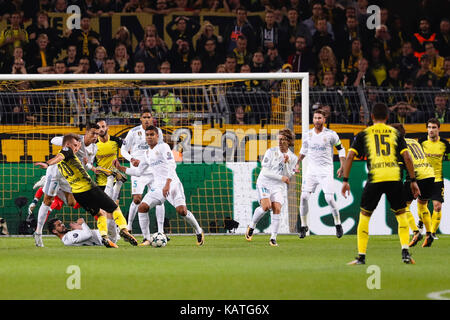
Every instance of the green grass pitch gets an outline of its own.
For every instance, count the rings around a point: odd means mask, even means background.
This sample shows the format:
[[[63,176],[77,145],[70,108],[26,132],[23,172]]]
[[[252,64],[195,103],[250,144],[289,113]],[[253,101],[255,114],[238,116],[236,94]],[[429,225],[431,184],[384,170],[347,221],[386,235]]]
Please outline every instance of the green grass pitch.
[[[172,300],[229,299],[273,299],[277,300],[326,299],[427,299],[427,293],[450,290],[450,273],[445,271],[448,267],[450,247],[450,235],[440,235],[431,248],[423,248],[419,245],[411,249],[416,265],[406,265],[401,262],[400,244],[397,236],[370,236],[366,265],[352,266],[345,265],[356,256],[356,236],[351,235],[338,239],[332,236],[311,236],[300,240],[296,235],[280,235],[278,239],[279,247],[269,247],[269,235],[255,235],[252,242],[248,242],[241,236],[206,235],[204,247],[196,247],[194,236],[174,236],[165,248],[133,247],[121,240],[119,249],[109,249],[102,247],[64,247],[57,237],[44,237],[45,248],[35,248],[33,238],[0,238],[0,299],[168,299]],[[67,273],[67,268],[72,265],[79,266],[81,288],[69,290],[65,284],[71,275]],[[380,268],[380,289],[368,289],[367,283],[372,274],[367,271],[372,264]]]

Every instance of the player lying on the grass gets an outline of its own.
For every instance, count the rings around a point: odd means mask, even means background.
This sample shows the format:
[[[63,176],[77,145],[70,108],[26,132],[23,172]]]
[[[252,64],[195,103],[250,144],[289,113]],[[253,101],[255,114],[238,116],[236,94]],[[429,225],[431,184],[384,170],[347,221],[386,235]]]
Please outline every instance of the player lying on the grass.
[[[324,193],[326,202],[330,206],[336,229],[336,235],[339,239],[343,234],[343,229],[341,224],[339,210],[334,199],[333,180],[333,146],[339,151],[339,158],[341,165],[337,172],[339,178],[342,174],[342,166],[345,160],[345,150],[336,132],[324,127],[326,119],[326,113],[319,109],[313,112],[313,118],[314,128],[310,129],[306,137],[303,139],[299,157],[300,162],[306,157],[308,162],[306,175],[303,176],[302,189],[300,204],[300,210],[299,210],[301,222],[299,237],[304,238],[308,230],[307,216],[308,214],[308,200],[311,194],[314,193],[319,184]]]
[[[183,186],[176,172],[176,164],[171,149],[167,143],[158,143],[159,137],[158,127],[150,126],[145,131],[146,138],[149,148],[145,151],[144,156],[137,167],[132,167],[128,168],[120,165],[118,160],[114,160],[114,165],[121,171],[129,175],[136,176],[148,175],[149,173],[153,174],[154,179],[147,193],[144,197],[138,208],[139,214],[148,216],[148,211],[158,205],[163,205],[166,200],[175,207],[176,211],[195,231],[198,245],[200,246],[204,244],[204,234],[193,214],[187,209],[185,196]],[[145,230],[144,239],[144,245],[150,245],[150,232]]]
[[[404,139],[396,129],[385,124],[388,118],[388,109],[385,104],[377,103],[372,109],[371,117],[374,124],[368,127],[357,135],[351,146],[344,164],[342,195],[346,198],[351,189],[348,180],[354,157],[367,158],[368,178],[361,197],[361,208],[357,231],[358,258],[348,264],[365,264],[365,260],[369,235],[369,223],[371,215],[376,208],[383,193],[385,193],[398,222],[398,230],[402,251],[402,262],[415,264],[409,253],[409,230],[407,218],[405,213],[406,205],[403,195],[403,185],[399,163],[402,157],[411,181],[410,186],[414,199],[421,194],[417,183],[413,163]]]
[[[444,201],[444,191],[443,168],[443,161],[449,159],[450,153],[450,143],[445,139],[440,137],[439,133],[440,131],[440,122],[437,118],[432,118],[427,121],[427,131],[428,135],[426,139],[419,139],[419,143],[421,144],[428,161],[434,169],[435,179],[431,199],[433,203],[433,210],[431,226],[431,234],[434,239],[437,240],[436,232],[437,232],[440,224],[442,212],[442,204]],[[419,214],[419,226],[421,230],[423,227],[423,222]]]
[[[77,202],[88,212],[94,216],[97,216],[97,226],[102,238],[102,243],[107,247],[118,247],[108,238],[107,213],[111,213],[115,222],[120,227],[120,236],[133,245],[137,245],[136,239],[128,232],[126,221],[120,209],[114,201],[109,197],[93,182],[80,161],[75,155],[81,147],[80,137],[75,134],[66,134],[63,139],[63,148],[57,155],[49,160],[45,163],[39,163],[35,164],[45,169],[51,165],[58,164],[58,169],[72,188],[72,193]]]
[[[121,149],[121,153],[124,158],[129,161],[131,167],[137,167],[144,156],[144,154],[149,147],[146,141],[146,130],[149,126],[153,125],[154,119],[150,110],[145,107],[141,112],[140,123],[142,124],[131,129],[124,140]],[[146,187],[148,189],[153,180],[153,175],[149,173],[138,177],[134,176],[131,177],[131,188],[133,201],[130,204],[128,216],[128,230],[132,231],[132,226],[138,207],[142,200],[142,196]],[[155,209],[158,231],[160,233],[164,233],[164,229],[165,209],[164,205],[157,205]],[[140,213],[138,216],[140,227],[143,233],[150,234],[150,228],[148,214],[144,213]],[[159,138],[158,142],[163,143],[163,134],[160,128],[157,128]]]
[[[258,177],[256,185],[258,192],[260,206],[255,209],[252,220],[246,231],[245,237],[248,241],[252,240],[254,230],[257,224],[267,211],[272,210],[273,212],[271,223],[271,235],[269,243],[272,246],[278,246],[276,239],[278,233],[281,216],[281,210],[284,203],[287,190],[287,186],[290,182],[290,178],[295,174],[295,168],[297,164],[298,158],[289,148],[294,145],[294,134],[287,128],[280,131],[278,136],[279,146],[268,149],[265,153],[262,163],[262,168]]]
[[[418,211],[426,228],[426,237],[422,247],[430,247],[434,239],[431,234],[431,217],[427,207],[428,205],[428,200],[431,199],[434,183],[435,174],[432,166],[429,164],[421,146],[415,139],[405,138],[413,163],[418,186],[420,187],[421,193],[417,200]],[[409,245],[411,247],[415,246],[423,237],[418,227],[410,210],[410,206],[414,198],[411,192],[410,184],[411,182],[409,176],[407,176],[404,185],[404,195],[407,207],[406,208],[406,212],[409,226],[413,232],[413,237]],[[391,125],[400,132],[401,136],[405,137],[405,130],[402,124],[397,123]]]
[[[67,229],[64,224],[61,220],[57,218],[53,218],[47,222],[48,232],[55,235],[60,238],[65,246],[102,246],[103,242],[102,237],[98,229],[91,230],[82,217],[75,222],[71,222],[70,225],[71,230]],[[111,242],[116,243],[117,241],[116,234],[109,234],[109,238]]]

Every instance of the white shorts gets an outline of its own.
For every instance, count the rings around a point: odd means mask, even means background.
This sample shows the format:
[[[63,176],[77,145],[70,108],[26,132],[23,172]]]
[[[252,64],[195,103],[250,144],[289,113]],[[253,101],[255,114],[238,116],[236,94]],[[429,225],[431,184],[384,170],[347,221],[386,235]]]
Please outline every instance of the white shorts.
[[[333,190],[333,176],[329,175],[308,175],[303,178],[302,185],[302,192],[309,192],[314,193],[318,184],[320,186],[325,194],[334,194],[336,190]]]
[[[133,176],[131,177],[132,195],[142,195],[144,192],[145,187],[148,186],[150,189],[150,186],[153,181],[153,176],[151,175],[142,175],[144,176],[136,177],[138,176]]]
[[[175,207],[182,206],[186,206],[186,200],[183,187],[180,181],[171,182],[170,186],[169,195],[165,198],[162,192],[164,185],[161,185],[149,187],[149,190],[143,198],[142,202],[149,204],[155,201],[159,201],[161,205],[167,200],[171,205]]]
[[[57,165],[52,165],[47,168],[46,175],[46,183],[44,184],[43,191],[46,195],[53,197],[57,195],[59,190],[64,192],[71,193],[71,188],[69,184],[66,180],[60,173],[58,169]]]
[[[266,185],[258,184],[257,182],[256,187],[258,191],[258,199],[260,203],[262,199],[268,199],[272,202],[277,202],[281,204],[282,205],[284,205],[285,199],[286,194],[285,189],[278,186],[274,187],[273,186],[271,187]]]

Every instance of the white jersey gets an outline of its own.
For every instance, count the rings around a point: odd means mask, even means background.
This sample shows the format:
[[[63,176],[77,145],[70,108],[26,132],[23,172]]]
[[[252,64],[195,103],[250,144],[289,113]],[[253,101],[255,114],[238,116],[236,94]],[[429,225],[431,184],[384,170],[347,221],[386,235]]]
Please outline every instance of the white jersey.
[[[300,152],[301,155],[305,155],[307,160],[307,167],[308,175],[333,175],[333,147],[341,144],[340,140],[336,132],[324,127],[320,133],[316,133],[315,129],[313,128],[309,130],[307,136],[303,138],[302,145]]]
[[[84,136],[80,136],[81,142],[81,146],[79,150],[76,154],[76,155],[80,161],[87,170],[91,170],[95,159],[95,156],[98,150],[98,147],[96,143],[92,143],[88,146],[85,145],[85,140]],[[62,146],[63,137],[59,136],[52,138],[51,143],[58,146]],[[84,158],[87,158],[87,162],[85,165]]]
[[[176,172],[176,163],[172,151],[167,143],[163,143],[159,143],[152,148],[149,147],[144,153],[138,167],[131,167],[126,169],[127,175],[137,176],[147,175],[152,172],[154,179],[154,186],[163,186],[170,177],[173,183],[180,181]]]
[[[295,168],[298,161],[298,157],[290,150],[288,150],[284,155],[281,151],[279,147],[274,147],[266,150],[262,163],[262,168],[257,180],[257,184],[264,186],[276,187],[280,187],[284,188],[287,184],[282,181],[282,177],[285,176],[289,178],[295,174]],[[290,158],[285,162],[285,154]]]
[[[122,144],[121,151],[122,156],[129,161],[133,158],[141,160],[145,151],[149,149],[149,147],[146,141],[146,137],[144,128],[140,125],[131,129],[128,133]],[[163,134],[160,128],[158,128],[159,143],[163,142]]]
[[[98,230],[92,230],[88,227],[86,223],[82,223],[82,230],[73,230],[66,233],[61,240],[62,240],[63,244],[67,246],[99,246],[103,245],[102,242],[102,238]]]

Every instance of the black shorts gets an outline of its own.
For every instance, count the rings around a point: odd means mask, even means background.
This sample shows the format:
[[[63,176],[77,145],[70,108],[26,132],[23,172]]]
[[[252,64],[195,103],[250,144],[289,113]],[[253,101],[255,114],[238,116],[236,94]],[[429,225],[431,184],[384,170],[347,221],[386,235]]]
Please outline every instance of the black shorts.
[[[376,208],[383,193],[385,193],[388,201],[389,201],[392,210],[396,212],[406,207],[406,203],[403,196],[403,183],[400,181],[390,181],[386,182],[371,183],[369,181],[365,186],[361,198],[361,210],[371,215]]]
[[[104,191],[106,187],[106,185],[104,186],[98,186],[100,189]],[[120,194],[121,194],[120,192],[117,199],[120,199]]]
[[[97,215],[100,209],[102,209],[109,213],[113,213],[118,207],[116,203],[107,195],[105,193],[100,187],[97,186],[85,192],[79,193],[75,193],[73,194],[78,203],[88,212],[95,217]]]
[[[429,178],[421,180],[417,180],[417,183],[419,187],[421,195],[418,198],[421,200],[429,200],[431,199],[434,186],[434,177],[430,178]],[[410,186],[410,181],[405,181],[404,186],[404,197],[406,202],[409,202],[414,200],[413,194],[412,194]]]
[[[438,201],[442,203],[444,202],[444,182],[442,181],[438,181],[440,182],[434,182],[434,184],[431,199],[432,200]]]

